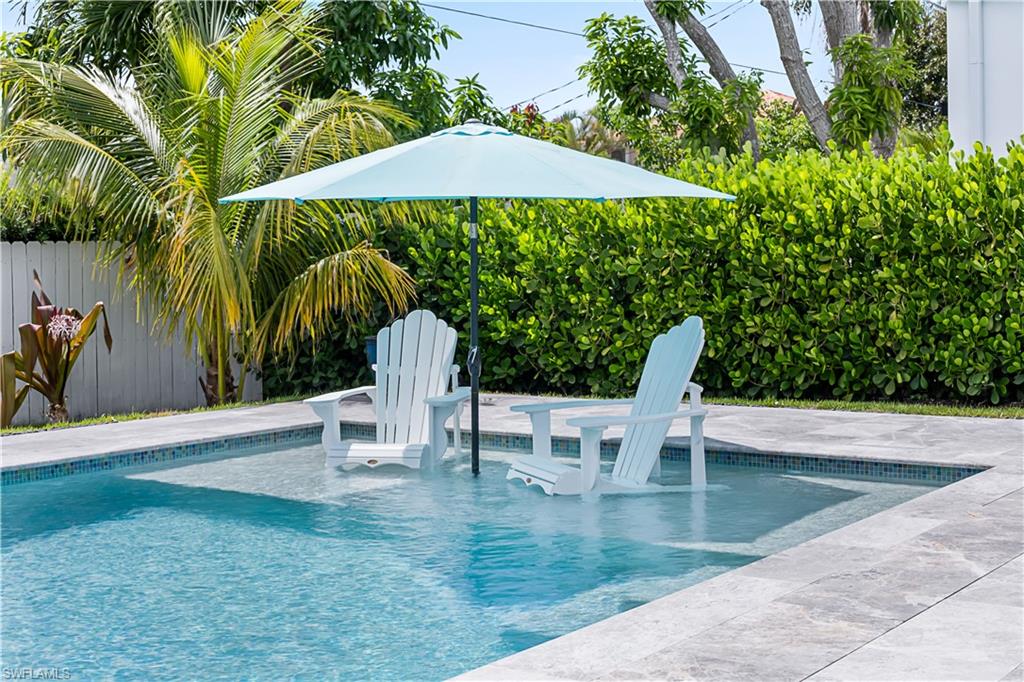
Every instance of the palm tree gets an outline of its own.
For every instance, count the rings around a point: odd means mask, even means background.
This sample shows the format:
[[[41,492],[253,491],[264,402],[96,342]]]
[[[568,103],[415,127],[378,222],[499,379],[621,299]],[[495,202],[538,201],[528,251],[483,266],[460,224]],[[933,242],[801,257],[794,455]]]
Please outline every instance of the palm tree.
[[[393,107],[342,91],[327,99],[308,99],[296,84],[317,68],[315,11],[299,0],[283,0],[260,14],[240,20],[224,3],[182,3],[158,1],[159,43],[152,46],[151,63],[114,77],[89,66],[74,67],[28,60],[6,60],[0,67],[4,89],[19,109],[15,122],[0,137],[6,177],[0,178],[18,193],[43,194],[39,211],[100,225],[101,259],[122,262],[121,276],[153,313],[157,327],[170,336],[180,325],[198,346],[206,367],[204,390],[211,405],[240,398],[229,360],[240,357],[243,367],[258,365],[267,352],[287,348],[299,333],[318,335],[337,317],[348,319],[367,314],[381,301],[393,312],[403,309],[414,295],[410,277],[369,242],[375,219],[397,217],[399,208],[370,210],[349,204],[312,202],[297,206],[289,202],[218,204],[218,198],[394,143],[389,128],[412,123]]]
[[[616,150],[625,147],[625,142],[618,135],[601,124],[599,120],[591,113],[579,113],[575,111],[567,111],[553,121],[556,136],[555,141],[565,146],[594,155],[609,157]]]

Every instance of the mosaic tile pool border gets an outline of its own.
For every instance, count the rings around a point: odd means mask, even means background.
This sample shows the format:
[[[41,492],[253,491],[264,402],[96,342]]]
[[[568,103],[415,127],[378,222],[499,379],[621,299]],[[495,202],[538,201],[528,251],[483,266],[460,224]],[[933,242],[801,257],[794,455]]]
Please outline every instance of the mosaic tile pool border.
[[[707,448],[705,456],[708,464],[738,466],[799,472],[862,476],[878,478],[948,483],[957,481],[985,470],[979,466],[959,466],[818,456],[786,453],[740,452]],[[481,433],[481,445],[486,448],[516,451],[532,451],[532,439],[531,435],[513,434]],[[552,453],[556,455],[579,456],[579,440],[575,438],[552,436]],[[668,443],[661,449],[661,456],[665,459],[677,461],[689,461],[690,455],[689,447]],[[619,446],[619,439],[603,441],[601,449],[602,458],[614,458]],[[469,448],[469,433],[462,432],[463,448]]]
[[[247,449],[276,445],[310,443],[320,441],[321,426],[308,426],[172,445],[133,451],[106,454],[88,458],[41,465],[29,465],[3,470],[0,474],[0,486],[57,478],[73,475],[154,464],[209,455],[228,450]]]
[[[289,444],[311,444],[319,441],[321,430],[320,425],[305,426],[140,450],[107,454],[89,458],[42,465],[29,465],[3,470],[0,476],[0,486],[44,480],[74,475],[168,462],[213,454],[229,450],[237,450]],[[741,452],[708,449],[705,456],[709,464],[789,471],[805,473],[848,475],[887,479],[951,483],[983,471],[985,467],[971,466],[953,466],[779,453]],[[482,432],[481,446],[488,449],[532,451],[531,435]],[[371,439],[375,436],[375,424],[342,422],[341,432],[344,438]],[[579,455],[579,440],[574,438],[552,437],[552,450],[554,455]],[[662,457],[670,460],[689,461],[689,447],[668,443],[662,449]],[[602,457],[613,457],[618,447],[618,441],[610,440],[602,443]],[[464,448],[469,448],[469,433],[463,430],[461,439]]]

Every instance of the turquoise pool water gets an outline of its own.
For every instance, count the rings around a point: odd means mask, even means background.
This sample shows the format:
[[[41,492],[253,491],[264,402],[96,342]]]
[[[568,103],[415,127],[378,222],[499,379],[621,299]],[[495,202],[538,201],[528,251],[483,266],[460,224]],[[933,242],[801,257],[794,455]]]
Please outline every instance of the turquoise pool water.
[[[74,678],[327,679],[442,679],[552,638],[847,524],[927,491],[924,485],[809,476],[727,467],[710,467],[709,480],[726,488],[704,494],[672,493],[638,496],[606,496],[594,502],[548,496],[504,481],[507,454],[486,453],[481,477],[473,481],[464,465],[450,465],[431,475],[384,470],[343,475],[325,473],[319,445],[185,463],[169,468],[84,475],[5,488],[2,501],[2,667],[67,668]],[[667,463],[663,482],[686,483],[685,464]]]

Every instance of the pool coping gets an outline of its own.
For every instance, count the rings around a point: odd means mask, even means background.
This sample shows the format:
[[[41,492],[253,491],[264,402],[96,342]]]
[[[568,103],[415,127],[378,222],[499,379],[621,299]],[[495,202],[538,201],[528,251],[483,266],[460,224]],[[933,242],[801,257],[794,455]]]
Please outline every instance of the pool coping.
[[[242,451],[281,445],[312,444],[320,440],[321,426],[318,422],[310,425],[275,427],[215,438],[196,438],[148,448],[124,448],[102,453],[71,456],[46,461],[15,464],[0,464],[0,487],[78,475],[172,462],[213,455],[233,450]],[[877,460],[787,451],[766,451],[741,446],[725,449],[712,445],[706,448],[707,464],[796,471],[803,473],[844,475],[903,481],[928,481],[948,484],[984,471],[986,466],[896,459]],[[481,431],[481,447],[485,449],[527,452],[532,450],[532,436],[511,432]],[[369,440],[373,438],[376,423],[365,421],[341,421],[341,437]],[[668,438],[661,451],[661,457],[668,460],[689,461],[689,444],[685,439]],[[552,438],[552,453],[556,456],[579,455],[579,438],[556,436]],[[620,436],[602,439],[602,458],[613,458],[621,440]],[[464,452],[469,449],[469,433],[463,430],[461,439]],[[454,440],[453,428],[448,428],[449,444]]]
[[[711,406],[706,431],[709,450],[748,450],[765,457],[795,448],[815,458],[983,468],[979,473],[763,559],[466,673],[464,679],[724,678],[779,679],[926,679],[940,676],[996,680],[1020,675],[1022,654],[1024,540],[1024,421]],[[287,404],[221,412],[217,417],[136,426],[101,430],[102,425],[70,430],[59,437],[24,434],[0,437],[3,470],[86,459],[98,449],[114,455],[118,442],[149,440],[188,429],[198,436],[175,444],[186,447],[195,441],[320,427],[303,405]],[[507,405],[522,397],[495,396],[480,412],[483,428],[517,438],[529,432],[529,424],[507,412]],[[367,405],[348,409],[355,423],[372,423]],[[552,422],[555,437],[572,436],[563,419]],[[678,446],[686,425],[670,433],[669,445]],[[92,442],[94,449],[82,454],[82,444]]]

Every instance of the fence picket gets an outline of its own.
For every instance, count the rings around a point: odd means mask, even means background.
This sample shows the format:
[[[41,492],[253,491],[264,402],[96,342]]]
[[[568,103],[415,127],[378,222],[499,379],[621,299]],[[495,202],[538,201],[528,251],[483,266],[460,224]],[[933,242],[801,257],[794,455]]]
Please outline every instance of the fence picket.
[[[18,336],[15,311],[15,299],[12,293],[12,286],[14,274],[13,253],[14,246],[10,243],[0,243],[0,354],[19,348],[20,344],[16,340]]]
[[[25,322],[31,321],[30,313],[31,309],[30,301],[32,292],[35,291],[33,273],[39,271],[41,258],[39,242],[27,242],[25,246],[24,264],[25,292],[21,298],[21,303],[15,303],[26,312]],[[44,421],[49,402],[39,394],[32,391],[30,395],[29,418],[33,423]]]
[[[0,353],[18,349],[17,326],[30,320],[29,300],[32,290],[32,269],[38,270],[45,289],[55,305],[75,307],[85,314],[95,301],[102,300],[106,305],[114,346],[113,354],[108,354],[99,328],[80,358],[69,380],[67,395],[72,419],[107,413],[192,407],[206,404],[197,380],[202,370],[194,348],[187,349],[180,329],[170,344],[165,344],[157,332],[152,332],[147,314],[138,315],[134,294],[126,290],[118,291],[116,266],[102,272],[93,269],[98,245],[94,243],[65,242],[47,243],[2,242],[0,246]],[[40,395],[30,392],[30,397],[15,418],[14,424],[40,423],[45,421],[46,402]],[[259,383],[250,377],[245,395],[260,397]]]

